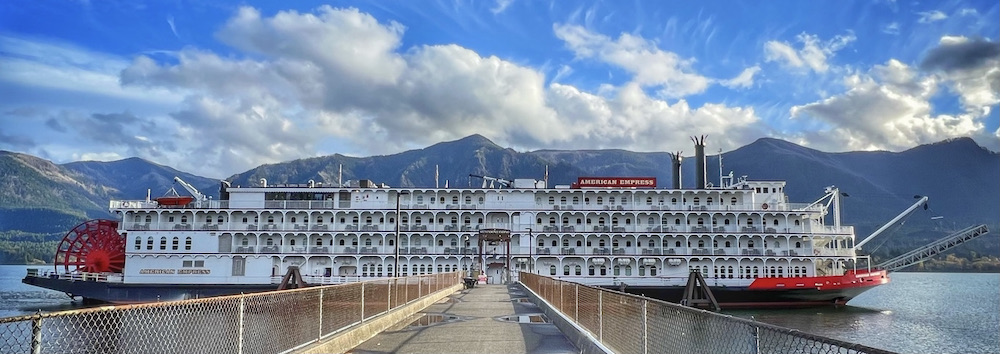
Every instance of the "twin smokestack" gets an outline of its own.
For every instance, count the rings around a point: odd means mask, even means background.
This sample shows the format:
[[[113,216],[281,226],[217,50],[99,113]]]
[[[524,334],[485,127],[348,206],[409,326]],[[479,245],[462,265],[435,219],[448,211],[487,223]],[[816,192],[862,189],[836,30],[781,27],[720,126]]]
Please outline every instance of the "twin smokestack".
[[[696,174],[695,189],[706,189],[707,162],[704,148],[706,136],[704,135],[698,137],[690,137],[695,144]],[[672,189],[682,189],[681,177],[682,153],[681,151],[674,153],[669,153],[672,161]]]

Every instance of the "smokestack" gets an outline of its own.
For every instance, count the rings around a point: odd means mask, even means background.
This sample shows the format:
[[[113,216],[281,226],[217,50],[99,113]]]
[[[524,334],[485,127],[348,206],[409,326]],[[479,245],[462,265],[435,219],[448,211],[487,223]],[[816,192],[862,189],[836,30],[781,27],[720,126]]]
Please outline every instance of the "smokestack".
[[[703,135],[699,137],[693,137],[691,138],[695,145],[696,182],[695,189],[705,189],[706,187],[707,163],[704,149],[706,136]]]
[[[681,178],[682,152],[677,152],[675,153],[668,153],[671,157],[672,163],[672,189],[681,189],[682,185]]]

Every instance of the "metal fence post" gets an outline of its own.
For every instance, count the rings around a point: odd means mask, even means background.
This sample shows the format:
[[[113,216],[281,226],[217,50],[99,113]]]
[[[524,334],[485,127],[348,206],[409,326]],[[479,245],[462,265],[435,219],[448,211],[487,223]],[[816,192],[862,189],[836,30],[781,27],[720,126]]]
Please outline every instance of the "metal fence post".
[[[393,281],[394,280],[390,279],[387,282],[387,288],[388,286],[387,295],[387,308],[386,312],[392,310],[392,297],[394,293],[393,290]]]
[[[365,323],[365,311],[364,313],[365,307],[365,282],[361,282],[361,323]]]
[[[39,312],[33,320],[32,318],[32,334],[31,349],[33,354],[40,354],[42,351],[42,318]]]
[[[575,292],[576,292],[575,299],[575,306],[574,321],[579,324],[579,302],[580,304],[579,295],[579,284],[574,284]]]
[[[241,294],[238,308],[239,312],[238,319],[237,350],[237,354],[243,354],[244,331],[245,311],[245,300],[246,296]]]
[[[603,291],[598,291],[598,300],[599,334],[599,341],[603,343],[603,306]]]
[[[648,306],[648,300],[642,300],[642,328],[643,348],[642,353],[648,353],[648,341],[649,337],[648,324],[648,316],[647,312]]]
[[[324,289],[320,287],[319,292],[319,302],[318,300],[319,308],[319,321],[318,340],[322,338],[323,334],[323,309]]]

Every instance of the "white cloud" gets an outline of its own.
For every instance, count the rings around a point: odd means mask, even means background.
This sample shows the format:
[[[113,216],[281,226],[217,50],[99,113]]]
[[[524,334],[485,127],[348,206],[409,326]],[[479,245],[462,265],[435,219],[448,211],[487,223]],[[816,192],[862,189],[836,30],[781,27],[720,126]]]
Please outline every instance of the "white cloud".
[[[978,15],[978,11],[976,9],[972,8],[963,8],[956,14],[959,16],[973,16]]]
[[[828,58],[857,39],[853,32],[849,32],[845,35],[838,35],[825,42],[820,40],[816,35],[801,33],[796,38],[802,48],[796,49],[788,42],[769,41],[764,44],[765,58],[768,62],[775,61],[794,68],[807,68],[818,73],[824,73],[829,69]]]
[[[803,139],[816,148],[829,150],[848,149],[872,150],[877,149],[898,150],[960,136],[973,136],[981,139],[986,134],[983,120],[986,116],[983,111],[969,110],[955,114],[936,113],[930,101],[942,80],[932,75],[922,75],[912,68],[896,60],[890,60],[884,65],[875,66],[867,73],[857,73],[846,76],[843,81],[847,91],[820,101],[792,107],[790,113],[793,118],[813,117],[829,126],[826,130],[804,133]]]
[[[894,35],[898,35],[900,32],[900,26],[898,22],[892,22],[882,27],[881,31],[884,33]]]
[[[729,88],[747,88],[753,85],[754,77],[761,69],[758,65],[744,69],[738,76],[728,80],[721,80],[720,83],[722,85]]]
[[[198,169],[216,165],[221,176],[258,165],[309,156],[335,140],[339,153],[382,154],[480,133],[500,143],[521,147],[595,148],[606,147],[642,150],[681,149],[687,146],[686,135],[693,131],[717,135],[719,147],[734,148],[761,136],[762,126],[752,109],[713,104],[693,108],[683,101],[672,104],[647,95],[642,87],[651,86],[672,94],[700,93],[711,80],[689,72],[689,62],[659,50],[641,38],[626,35],[616,41],[578,28],[562,27],[566,42],[581,52],[636,71],[634,81],[622,87],[602,86],[595,95],[556,81],[573,71],[567,64],[560,67],[548,87],[541,71],[491,56],[487,57],[457,45],[425,45],[401,50],[403,27],[395,23],[381,23],[358,10],[321,7],[313,13],[281,12],[267,18],[254,9],[242,8],[216,36],[237,49],[254,54],[254,59],[220,55],[191,47],[178,53],[174,64],[159,63],[149,57],[138,57],[121,75],[125,85],[189,93],[182,107],[170,115],[182,132],[178,145],[188,147],[190,155],[200,157]],[[738,88],[750,85],[757,69],[751,67],[729,82]]]
[[[604,35],[591,32],[581,26],[556,24],[553,28],[557,37],[565,42],[578,58],[593,58],[620,67],[633,74],[633,81],[645,87],[657,87],[662,95],[669,98],[682,97],[703,92],[712,80],[696,73],[692,68],[695,59],[684,59],[674,53],[661,50],[652,42],[640,37],[625,33],[616,40]]]
[[[947,18],[948,16],[942,12],[937,10],[932,11],[919,12],[920,17],[918,20],[919,23],[930,23],[943,20]]]
[[[503,12],[512,4],[514,0],[496,0],[496,4],[495,5],[490,11],[494,14],[498,14]]]

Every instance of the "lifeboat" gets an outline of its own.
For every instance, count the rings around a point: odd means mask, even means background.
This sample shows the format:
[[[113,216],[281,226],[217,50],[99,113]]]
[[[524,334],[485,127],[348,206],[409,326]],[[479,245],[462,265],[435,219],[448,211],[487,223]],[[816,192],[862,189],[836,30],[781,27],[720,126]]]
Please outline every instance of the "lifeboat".
[[[154,199],[158,204],[162,206],[184,206],[192,202],[195,198],[188,196],[165,196]]]

